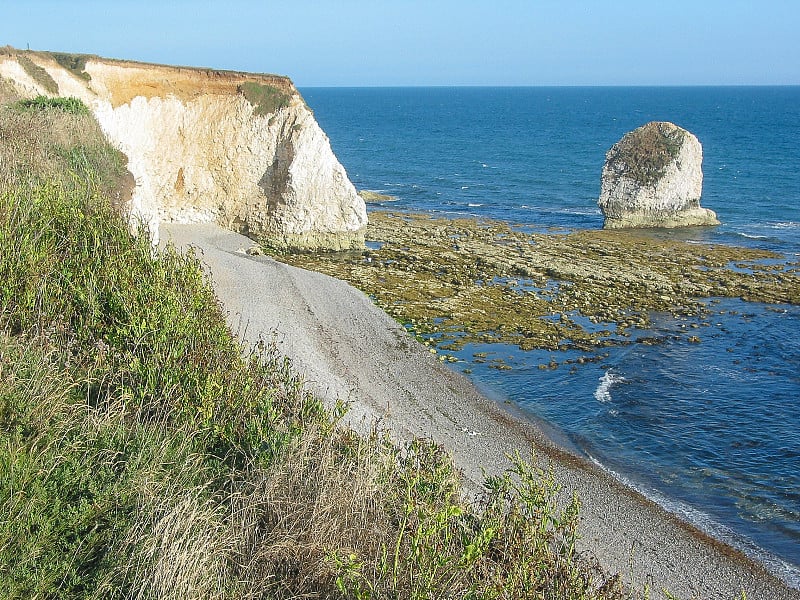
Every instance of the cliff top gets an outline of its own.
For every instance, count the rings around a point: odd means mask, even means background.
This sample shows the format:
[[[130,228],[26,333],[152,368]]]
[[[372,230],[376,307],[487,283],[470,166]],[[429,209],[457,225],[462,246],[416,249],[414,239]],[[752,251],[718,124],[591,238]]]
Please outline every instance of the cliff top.
[[[0,61],[5,56],[16,60],[29,76],[51,94],[63,94],[60,86],[47,71],[55,67],[60,67],[93,91],[99,92],[92,83],[92,75],[102,73],[103,87],[114,107],[129,103],[134,97],[141,96],[146,98],[174,96],[182,100],[190,100],[204,94],[214,94],[225,95],[243,93],[242,86],[249,83],[274,88],[277,92],[288,96],[296,94],[297,90],[289,77],[279,75],[221,70],[204,67],[174,66],[100,57],[96,55],[41,51],[18,50],[8,45],[0,49]]]

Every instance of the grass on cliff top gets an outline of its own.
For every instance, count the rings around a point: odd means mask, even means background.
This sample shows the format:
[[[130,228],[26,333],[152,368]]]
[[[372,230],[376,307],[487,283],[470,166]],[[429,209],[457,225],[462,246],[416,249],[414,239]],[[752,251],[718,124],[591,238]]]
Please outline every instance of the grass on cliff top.
[[[85,68],[86,63],[93,55],[63,53],[55,52],[41,52],[26,50],[20,50],[7,45],[0,48],[0,54],[11,56],[15,58],[29,76],[51,94],[58,94],[59,90],[58,84],[47,71],[32,60],[31,56],[45,57],[55,60],[59,65],[77,77],[87,81],[91,79]]]
[[[477,503],[464,504],[457,472],[443,451],[422,439],[400,448],[378,432],[364,438],[337,424],[337,415],[303,390],[301,379],[269,343],[247,355],[227,327],[216,298],[196,258],[169,250],[154,253],[145,236],[133,237],[103,191],[123,178],[124,159],[105,143],[93,118],[44,106],[37,112],[0,109],[0,479],[0,598],[581,598],[623,598],[616,582],[575,551],[579,501],[559,503],[554,478],[514,456],[505,474],[487,479],[485,495]]]
[[[245,82],[239,86],[239,91],[248,101],[254,108],[254,114],[261,116],[273,114],[279,110],[288,107],[292,96],[271,85],[260,84],[256,82]]]
[[[88,60],[95,57],[94,55],[56,52],[46,52],[42,54],[51,56],[58,64],[76,76],[87,81],[91,80],[91,76],[85,71],[85,67]]]

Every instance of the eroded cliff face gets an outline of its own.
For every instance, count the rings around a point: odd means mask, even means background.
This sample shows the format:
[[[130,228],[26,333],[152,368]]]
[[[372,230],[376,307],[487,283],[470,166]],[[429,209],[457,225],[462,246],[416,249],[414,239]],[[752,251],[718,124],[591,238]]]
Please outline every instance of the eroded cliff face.
[[[129,211],[132,223],[143,222],[157,241],[159,222],[216,222],[275,247],[337,250],[362,247],[367,219],[364,204],[331,149],[328,140],[289,78],[155,65],[103,59],[28,52],[0,56],[0,76],[12,82],[21,95],[77,96],[91,108],[108,138],[127,155],[136,186]],[[37,72],[25,59],[41,69]]]
[[[651,122],[627,134],[608,151],[601,178],[601,191],[598,203],[604,216],[604,228],[651,227],[679,227],[720,224],[714,212],[700,206],[703,178],[701,144],[693,134],[669,122]]]

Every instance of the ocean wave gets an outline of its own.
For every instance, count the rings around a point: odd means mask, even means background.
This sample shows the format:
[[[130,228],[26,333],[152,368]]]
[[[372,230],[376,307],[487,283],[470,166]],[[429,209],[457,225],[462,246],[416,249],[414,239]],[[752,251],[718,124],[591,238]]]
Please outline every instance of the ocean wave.
[[[778,222],[768,223],[764,226],[771,229],[791,229],[800,227],[800,222],[788,221],[784,222]]]
[[[586,216],[593,216],[601,214],[600,208],[563,208],[552,211],[560,214],[564,214]]]
[[[599,384],[593,394],[598,401],[602,403],[607,403],[612,400],[611,391],[612,386],[618,383],[626,382],[625,378],[620,375],[615,374],[607,370],[599,380]]]
[[[594,216],[602,214],[599,208],[579,207],[555,207],[551,205],[533,205],[521,204],[518,209],[527,210],[538,211],[545,214],[555,214],[581,216]]]

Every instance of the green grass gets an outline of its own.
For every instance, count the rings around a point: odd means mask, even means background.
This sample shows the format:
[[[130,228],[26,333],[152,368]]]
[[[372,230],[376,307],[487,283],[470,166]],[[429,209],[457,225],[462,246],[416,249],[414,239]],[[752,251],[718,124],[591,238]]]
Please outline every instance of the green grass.
[[[50,109],[57,109],[75,115],[89,115],[88,107],[78,98],[70,97],[56,97],[38,96],[31,99],[25,99],[18,101],[13,105],[20,110],[33,110],[42,111]]]
[[[625,597],[618,582],[576,551],[579,499],[562,506],[553,474],[533,468],[530,461],[511,456],[507,473],[487,479],[487,493],[476,503],[463,502],[459,475],[441,448],[421,439],[400,447],[379,431],[362,437],[338,423],[344,408],[329,408],[305,391],[300,377],[270,343],[246,353],[228,328],[212,289],[195,256],[152,249],[146,235],[134,236],[103,192],[124,177],[124,159],[105,143],[92,117],[45,106],[33,113],[0,109],[0,139],[15,141],[0,145],[0,482],[0,598],[528,598],[603,599]]]
[[[90,75],[85,70],[86,62],[93,57],[93,55],[53,52],[48,53],[56,62],[76,76],[87,81],[91,79]]]
[[[69,147],[59,137],[71,129],[92,129],[92,117],[60,114],[60,108],[44,107],[47,119],[30,121],[11,111],[2,114],[0,133],[24,131],[33,137],[16,148],[16,161],[3,161],[0,213],[0,468],[4,483],[0,495],[0,596],[12,598],[128,595],[128,571],[160,554],[142,555],[142,544],[162,544],[135,531],[153,532],[162,516],[189,502],[212,507],[217,518],[237,478],[251,469],[267,468],[310,421],[323,428],[328,418],[321,405],[303,392],[284,360],[268,350],[247,358],[226,326],[212,291],[194,258],[167,251],[156,256],[144,236],[133,237],[122,217],[112,212],[97,183],[115,175],[99,157],[116,153],[97,137]]]
[[[288,106],[291,99],[291,95],[283,92],[274,86],[261,84],[254,82],[245,82],[239,88],[240,92],[254,108],[254,114],[259,115],[266,115],[273,114],[279,110]]]
[[[47,71],[32,61],[29,57],[24,54],[18,54],[16,57],[17,61],[29,75],[47,91],[52,94],[57,94],[59,90],[57,82],[51,77]]]

